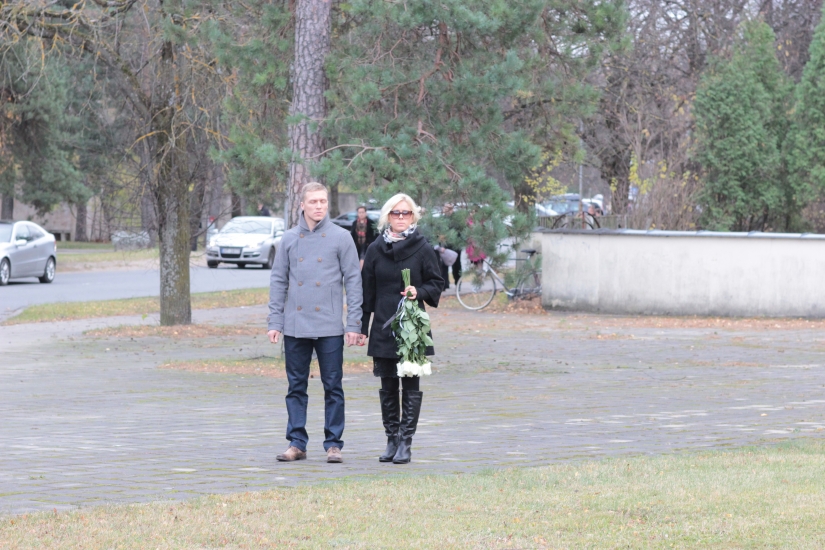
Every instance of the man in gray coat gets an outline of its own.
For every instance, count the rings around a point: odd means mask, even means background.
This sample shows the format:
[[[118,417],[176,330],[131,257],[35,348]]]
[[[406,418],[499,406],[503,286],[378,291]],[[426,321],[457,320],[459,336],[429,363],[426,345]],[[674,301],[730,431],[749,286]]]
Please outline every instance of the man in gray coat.
[[[284,232],[271,273],[268,333],[271,343],[277,343],[282,334],[284,339],[286,373],[289,385],[286,401],[288,420],[286,437],[290,442],[288,449],[275,457],[280,461],[305,460],[308,437],[306,429],[307,387],[313,349],[318,357],[321,379],[325,393],[325,436],[324,447],[327,452],[327,462],[338,463],[342,461],[341,453],[345,414],[344,392],[342,387],[343,345],[364,344],[361,334],[362,287],[358,254],[349,232],[331,222],[328,216],[328,191],[321,183],[308,183],[302,190],[301,212],[298,225]],[[343,287],[346,288],[347,313],[345,326],[343,320]]]

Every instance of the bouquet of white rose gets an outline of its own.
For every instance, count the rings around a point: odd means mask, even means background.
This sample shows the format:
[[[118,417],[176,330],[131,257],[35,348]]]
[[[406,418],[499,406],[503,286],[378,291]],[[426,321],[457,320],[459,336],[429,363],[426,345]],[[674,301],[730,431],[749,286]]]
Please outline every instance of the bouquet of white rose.
[[[395,315],[390,320],[394,336],[398,345],[399,362],[397,368],[398,377],[411,376],[431,375],[431,364],[426,357],[426,348],[434,343],[429,335],[430,329],[429,315],[421,309],[416,301],[408,295],[401,299]],[[410,286],[410,269],[405,269],[401,271],[405,289]]]

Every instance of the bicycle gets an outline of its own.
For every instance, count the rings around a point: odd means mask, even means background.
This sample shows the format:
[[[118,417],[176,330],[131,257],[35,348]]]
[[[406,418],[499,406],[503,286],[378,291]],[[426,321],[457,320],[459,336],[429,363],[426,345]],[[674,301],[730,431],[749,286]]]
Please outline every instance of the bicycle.
[[[577,212],[569,212],[558,216],[553,221],[551,229],[600,229],[601,227],[598,218],[585,212],[581,213]]]
[[[477,267],[462,276],[456,288],[456,295],[459,302],[464,307],[470,310],[481,310],[492,302],[499,288],[512,300],[530,298],[541,295],[541,268],[536,266],[540,257],[535,249],[521,249],[522,253],[527,254],[527,258],[523,260],[516,260],[525,262],[523,268],[517,270],[516,284],[512,287],[508,287],[504,280],[493,268],[489,260],[485,259],[480,262]],[[537,261],[532,261],[535,254]]]

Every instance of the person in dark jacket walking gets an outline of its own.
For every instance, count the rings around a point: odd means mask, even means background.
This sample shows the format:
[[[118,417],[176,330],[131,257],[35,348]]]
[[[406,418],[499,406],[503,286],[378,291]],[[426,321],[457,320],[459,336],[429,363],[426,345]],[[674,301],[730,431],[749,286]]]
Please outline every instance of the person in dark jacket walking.
[[[376,230],[372,222],[367,216],[367,209],[363,206],[359,206],[357,210],[357,216],[351,227],[351,234],[356,246],[361,267],[363,267],[366,251],[370,244],[375,241],[377,234]]]
[[[416,430],[423,394],[420,390],[420,376],[404,377],[399,380],[397,366],[399,360],[397,344],[387,321],[393,317],[402,297],[408,293],[424,310],[424,303],[437,308],[444,283],[437,254],[417,229],[420,212],[413,199],[403,193],[391,198],[382,208],[377,227],[382,234],[367,250],[362,271],[363,295],[361,331],[364,336],[369,336],[368,356],[373,357],[373,374],[381,379],[380,401],[383,423],[387,437],[387,448],[378,461],[405,464],[410,462],[412,438]],[[410,287],[404,288],[401,270],[410,268]],[[426,355],[434,355],[433,347],[427,347]],[[368,327],[372,315],[372,331]],[[399,399],[399,384],[403,388]]]

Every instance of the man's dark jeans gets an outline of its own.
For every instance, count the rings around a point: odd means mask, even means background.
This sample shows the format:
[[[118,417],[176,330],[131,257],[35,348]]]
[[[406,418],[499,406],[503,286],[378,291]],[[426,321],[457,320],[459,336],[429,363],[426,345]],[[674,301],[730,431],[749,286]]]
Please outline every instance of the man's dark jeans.
[[[321,379],[325,392],[325,451],[334,446],[343,449],[342,437],[345,421],[345,404],[342,384],[343,370],[342,371],[344,339],[343,335],[315,339],[284,336],[286,372],[289,384],[286,400],[287,411],[289,416],[286,437],[294,447],[306,452],[308,437],[306,423],[308,398],[307,389],[312,353],[314,348],[319,362]]]

